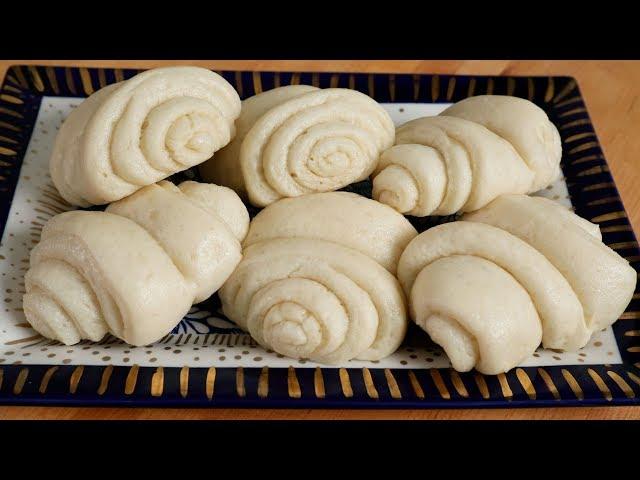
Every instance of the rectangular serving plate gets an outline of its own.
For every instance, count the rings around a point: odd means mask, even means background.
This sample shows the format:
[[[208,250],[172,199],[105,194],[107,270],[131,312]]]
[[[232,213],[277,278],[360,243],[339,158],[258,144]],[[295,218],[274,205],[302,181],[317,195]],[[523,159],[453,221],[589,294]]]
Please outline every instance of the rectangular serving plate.
[[[0,331],[0,404],[30,404],[267,407],[395,407],[399,408],[505,406],[545,406],[601,404],[638,404],[640,395],[640,305],[638,292],[614,328],[598,333],[582,355],[542,351],[518,368],[498,376],[454,372],[439,350],[415,327],[398,353],[380,362],[351,362],[343,368],[333,368],[282,358],[263,350],[222,318],[216,297],[195,308],[174,331],[159,342],[136,351],[111,337],[95,345],[87,341],[70,348],[42,338],[14,317],[19,314],[21,276],[29,263],[23,258],[10,266],[0,264],[3,276],[13,274],[15,279],[6,293],[4,323],[28,332],[16,338],[8,326]],[[564,144],[562,164],[565,180],[542,194],[560,201],[570,200],[576,213],[601,225],[603,240],[638,268],[640,251],[606,163],[575,80],[568,77],[509,77],[385,74],[270,72],[227,72],[220,72],[237,90],[242,98],[279,86],[298,83],[356,89],[371,96],[384,105],[398,123],[419,115],[436,114],[448,104],[476,94],[503,94],[527,98],[542,107],[558,127]],[[3,243],[0,251],[32,248],[42,222],[60,210],[46,170],[47,150],[63,117],[82,99],[103,86],[138,74],[137,70],[26,66],[10,67],[0,91],[0,221]],[[21,243],[13,235],[26,220],[32,237]],[[411,219],[420,231],[444,219]],[[366,182],[352,188],[366,195],[370,185]],[[0,263],[11,259],[0,254]],[[31,194],[37,205],[29,206]]]

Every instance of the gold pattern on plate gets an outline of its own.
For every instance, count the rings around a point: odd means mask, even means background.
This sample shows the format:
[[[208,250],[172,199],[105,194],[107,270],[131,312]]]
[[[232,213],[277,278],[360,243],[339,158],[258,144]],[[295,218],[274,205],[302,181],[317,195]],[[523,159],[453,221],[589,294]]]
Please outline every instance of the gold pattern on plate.
[[[450,394],[438,369],[430,369],[430,373],[438,391],[443,399],[447,399],[447,400],[451,398]]]
[[[587,206],[592,206],[603,205],[620,201],[620,198],[617,196],[609,196],[611,197],[607,197],[600,199],[591,201],[586,203]]]
[[[516,85],[515,80],[513,77],[509,77],[507,80],[507,95],[509,96],[513,96],[515,89]]]
[[[626,218],[628,217],[624,211],[618,211],[616,212],[612,212],[594,217],[590,220],[593,223],[605,222],[608,221]]]
[[[476,372],[474,376],[475,381],[481,394],[484,399],[489,399],[490,395],[488,387],[486,380],[483,375],[478,372]]]
[[[408,375],[410,382],[411,385],[414,392],[418,398],[423,399],[425,398],[425,395],[421,385],[420,384],[414,372],[410,370],[409,369]]]
[[[355,78],[354,74],[350,74],[349,76],[348,87],[350,89],[355,89]]]
[[[456,81],[455,77],[451,77],[449,80],[448,84],[446,97],[449,102],[452,99],[455,87]]]
[[[587,112],[586,108],[582,107],[576,107],[576,108],[569,110],[558,115],[558,118],[561,118],[573,115],[580,113],[585,113]]]
[[[243,88],[241,72],[240,71],[236,71],[234,75],[235,85],[236,90],[241,99],[243,98]]]
[[[255,94],[259,94],[263,91],[262,86],[261,76],[260,72],[254,71],[252,74],[253,86]]]
[[[4,373],[4,370],[0,368],[0,390],[2,387]]]
[[[556,108],[560,108],[575,102],[582,101],[582,99],[580,96],[576,96],[558,103],[556,104]]]
[[[549,77],[548,79],[547,88],[545,94],[544,101],[548,103],[552,100],[554,93],[555,86],[553,77]]]
[[[586,125],[590,124],[590,123],[589,119],[583,119],[580,119],[572,121],[562,125],[560,125],[560,129],[565,129],[570,128],[575,126]]]
[[[319,73],[317,72],[313,72],[312,75],[312,86],[319,88],[320,86]]]
[[[466,398],[470,395],[469,394],[458,372],[452,369],[450,373],[453,385],[459,395]]]
[[[77,94],[75,83],[73,79],[72,72],[71,68],[67,67],[66,69],[65,67],[65,79],[68,88],[74,95]]]
[[[602,378],[593,369],[589,368],[588,371],[589,376],[591,377],[607,401],[612,401],[612,395],[610,390]]]
[[[12,69],[14,73],[15,73],[21,87],[25,89],[29,86],[21,67],[15,65]]]
[[[42,92],[44,91],[44,85],[42,79],[39,74],[36,67],[32,65],[31,65],[27,67],[29,71],[33,81],[34,87],[35,87],[37,91]]]
[[[163,367],[158,367],[154,373],[151,380],[151,387],[150,392],[152,396],[157,397],[162,396],[164,387],[164,371]]]
[[[324,381],[321,368],[316,366],[314,373],[314,389],[316,397],[321,398],[325,398],[325,388]]]
[[[530,400],[536,400],[536,392],[531,380],[525,370],[519,367],[516,371],[516,375],[520,383],[527,394]]]
[[[562,369],[561,372],[565,380],[578,400],[583,400],[584,396],[583,392],[579,384],[570,372],[566,369]]]
[[[0,99],[1,99],[10,103],[15,104],[23,104],[24,102],[19,98],[12,95],[6,94],[0,94]]]
[[[11,149],[4,147],[0,147],[0,154],[8,156],[13,156],[17,154],[17,152]]]
[[[20,130],[22,129],[12,124],[2,121],[0,121],[0,127],[6,128],[13,131],[18,132],[22,131]]]
[[[609,172],[609,168],[606,166],[595,166],[577,173],[576,176],[580,177],[585,176],[595,175],[603,173]]]
[[[114,75],[116,82],[120,82],[124,81],[124,74],[122,69],[115,69],[114,71]]]
[[[585,186],[582,190],[583,192],[592,191],[598,190],[606,188],[610,188],[614,187],[614,183],[610,182],[600,182],[602,183],[593,184]]]
[[[246,395],[246,389],[244,379],[244,372],[243,367],[238,367],[236,370],[236,392],[239,397],[245,397]]]
[[[133,365],[130,370],[127,376],[125,383],[125,388],[124,393],[127,395],[132,395],[135,390],[136,385],[138,376],[139,366],[137,365]]]
[[[281,86],[281,73],[279,72],[275,72],[274,75],[274,87],[277,88]]]
[[[18,118],[22,119],[24,118],[23,115],[18,112],[2,107],[0,107],[0,113],[2,113]]]
[[[420,77],[418,74],[414,74],[413,77],[413,97],[414,101],[418,99],[420,88]]]
[[[84,68],[80,68],[80,76],[84,91],[88,97],[89,96],[94,92],[94,91],[90,75],[88,69],[83,67]]]
[[[632,353],[640,353],[640,346],[633,346],[635,347],[631,347],[627,348],[627,352]]]
[[[620,249],[637,248],[638,246],[638,242],[636,241],[630,241],[626,242],[620,242],[609,244],[608,246],[613,249]]]
[[[14,84],[19,86],[19,82],[9,73],[8,72],[5,76],[6,81],[11,82]]]
[[[492,95],[494,90],[494,82],[493,78],[489,78],[487,81],[487,88],[486,95]]]
[[[55,373],[59,368],[58,366],[53,366],[48,369],[45,373],[42,379],[41,383],[39,387],[39,393],[44,394],[45,394],[49,384],[50,380]]]
[[[55,70],[51,67],[45,67],[45,71],[51,87],[55,94],[59,94],[60,92],[57,79],[56,77]]]
[[[564,143],[569,143],[585,138],[590,137],[594,137],[596,136],[594,132],[584,132],[586,133],[581,133],[577,134],[567,137],[564,141]]]
[[[186,398],[188,394],[189,380],[189,367],[183,366],[180,371],[179,381],[180,387],[180,393],[183,398]]]
[[[98,395],[102,395],[106,393],[111,376],[113,372],[113,365],[108,365],[103,372],[98,390],[97,391]]]
[[[210,400],[213,398],[215,391],[216,369],[215,367],[210,367],[207,372],[205,389],[207,398]]]
[[[590,141],[592,142],[587,142],[576,147],[568,151],[570,152],[567,153],[572,154],[577,153],[591,148],[598,147],[598,143],[595,141]]]
[[[301,398],[301,391],[297,376],[295,370],[294,366],[289,366],[288,371],[287,383],[288,385],[288,393],[289,397],[294,398]]]
[[[295,72],[292,74],[291,81],[290,85],[296,85],[300,84],[300,74],[299,72]]]
[[[84,370],[84,366],[79,366],[74,369],[70,378],[69,389],[70,394],[75,394],[77,390],[80,381]]]
[[[0,134],[0,141],[2,141],[13,144],[18,144],[19,142],[11,138],[5,136],[1,136]]]
[[[267,398],[269,390],[269,370],[266,366],[262,368],[261,373],[259,377],[257,394],[261,398]]]
[[[440,79],[438,75],[433,75],[432,77],[431,90],[431,97],[433,102],[434,102],[439,98],[440,86]]]
[[[556,104],[559,102],[575,89],[577,85],[575,81],[576,80],[571,79],[567,84],[557,95],[553,100],[553,103]]]
[[[339,368],[339,376],[342,389],[343,393],[345,397],[350,398],[353,396],[353,391],[352,389],[348,372],[345,368]]]
[[[4,90],[19,94],[23,91],[18,88],[8,84],[5,84],[3,87]]]
[[[28,368],[26,368],[26,367],[21,369],[17,377],[16,381],[14,385],[13,392],[14,395],[20,395],[27,379],[29,372]]]
[[[467,95],[468,97],[474,96],[475,92],[476,83],[476,79],[475,78],[471,78],[469,83]]]
[[[635,393],[632,388],[621,376],[616,373],[612,371],[607,371],[607,375],[612,379],[623,392],[627,398],[635,398]]]
[[[534,83],[532,78],[528,78],[528,100],[531,101],[533,100],[534,96],[534,87],[535,89]]]
[[[99,88],[102,88],[106,86],[107,85],[106,78],[105,69],[101,68],[99,69],[98,70],[98,74]]]
[[[339,74],[337,73],[335,73],[331,75],[330,82],[330,88],[337,88],[339,83]]]
[[[640,377],[636,376],[635,374],[631,372],[627,372],[627,374],[631,380],[635,383],[640,386]],[[0,373],[0,380],[1,380],[1,371]],[[0,381],[0,385],[1,385],[1,381]]]
[[[369,369],[365,367],[362,370],[363,379],[365,384],[366,391],[369,397],[374,399],[378,399],[379,395],[377,389],[376,389]]]
[[[499,373],[497,376],[498,379],[500,384],[502,393],[505,399],[511,399],[513,396],[513,394],[506,376],[504,373]]]
[[[390,369],[386,368],[384,371],[385,376],[391,397],[395,399],[401,399],[402,395],[396,380],[392,373]]]
[[[624,333],[625,336],[636,337],[636,336],[640,336],[640,330],[629,330]]]
[[[391,74],[389,76],[389,94],[391,102],[395,102],[396,94],[396,80],[395,75]]]

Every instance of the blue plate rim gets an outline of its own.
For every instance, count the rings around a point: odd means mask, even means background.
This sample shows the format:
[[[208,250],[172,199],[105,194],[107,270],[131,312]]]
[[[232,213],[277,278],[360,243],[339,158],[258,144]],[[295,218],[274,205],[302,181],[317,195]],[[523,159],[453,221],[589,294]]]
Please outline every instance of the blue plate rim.
[[[639,291],[613,329],[624,363],[613,365],[577,365],[519,368],[497,376],[485,376],[475,372],[459,373],[451,369],[429,369],[275,368],[190,368],[122,366],[44,365],[0,365],[0,404],[193,407],[314,408],[439,408],[536,407],[590,405],[636,405],[640,403],[640,295]],[[605,242],[630,261],[637,271],[640,261],[640,250],[607,164],[576,80],[567,76],[512,76],[331,72],[223,71],[218,72],[232,84],[243,98],[279,85],[306,83],[317,86],[354,88],[370,95],[380,102],[454,102],[474,94],[509,94],[529,99],[543,108],[558,127],[563,141],[563,170],[576,213],[601,225]],[[105,85],[129,78],[143,70],[133,69],[27,65],[14,65],[8,68],[0,92],[0,231],[2,235],[25,153],[43,95],[85,97]]]

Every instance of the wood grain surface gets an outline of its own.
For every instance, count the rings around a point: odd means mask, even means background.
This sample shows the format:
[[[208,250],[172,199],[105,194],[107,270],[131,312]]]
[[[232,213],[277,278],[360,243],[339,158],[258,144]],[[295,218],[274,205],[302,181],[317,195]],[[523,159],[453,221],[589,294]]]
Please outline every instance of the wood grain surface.
[[[6,69],[13,64],[30,64],[99,67],[144,68],[180,64],[199,65],[214,69],[282,71],[329,71],[505,75],[560,75],[573,76],[577,81],[614,178],[635,231],[640,228],[640,133],[640,61],[479,61],[377,60],[355,61],[225,60],[164,60],[160,61],[136,60],[20,60],[6,61],[0,60],[0,78],[4,77]],[[296,410],[222,409],[79,408],[61,407],[0,407],[0,419],[284,419],[640,419],[640,407],[584,407],[570,408],[453,410]]]

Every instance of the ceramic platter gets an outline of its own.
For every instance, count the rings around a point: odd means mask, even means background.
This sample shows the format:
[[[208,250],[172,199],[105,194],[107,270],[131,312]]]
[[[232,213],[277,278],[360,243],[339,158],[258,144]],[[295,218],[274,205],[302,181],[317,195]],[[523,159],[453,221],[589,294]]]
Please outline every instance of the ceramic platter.
[[[498,376],[454,372],[445,354],[418,329],[412,326],[403,346],[394,355],[378,362],[352,361],[335,368],[284,358],[261,348],[223,316],[216,295],[192,309],[174,331],[153,345],[134,348],[110,336],[98,343],[82,342],[71,347],[43,338],[28,326],[21,308],[30,249],[37,243],[43,225],[50,217],[69,208],[60,203],[48,172],[48,161],[54,138],[64,118],[87,96],[103,86],[137,75],[137,70],[26,66],[10,67],[0,90],[0,287],[0,404],[26,404],[267,407],[391,407],[406,408],[504,406],[536,406],[640,403],[640,294],[636,293],[620,320],[610,328],[597,333],[585,348],[575,353],[540,350],[516,369]],[[544,109],[559,129],[563,142],[562,179],[538,194],[554,199],[601,226],[604,241],[638,268],[640,264],[640,251],[607,165],[576,82],[570,77],[483,77],[432,75],[223,71],[223,75],[244,98],[275,87],[296,83],[356,89],[373,97],[387,109],[397,124],[425,115],[435,115],[454,102],[476,94],[513,95],[529,99]],[[452,218],[410,219],[419,231]],[[369,196],[370,183],[364,182],[347,188]],[[186,171],[176,177],[198,178],[195,171]]]

